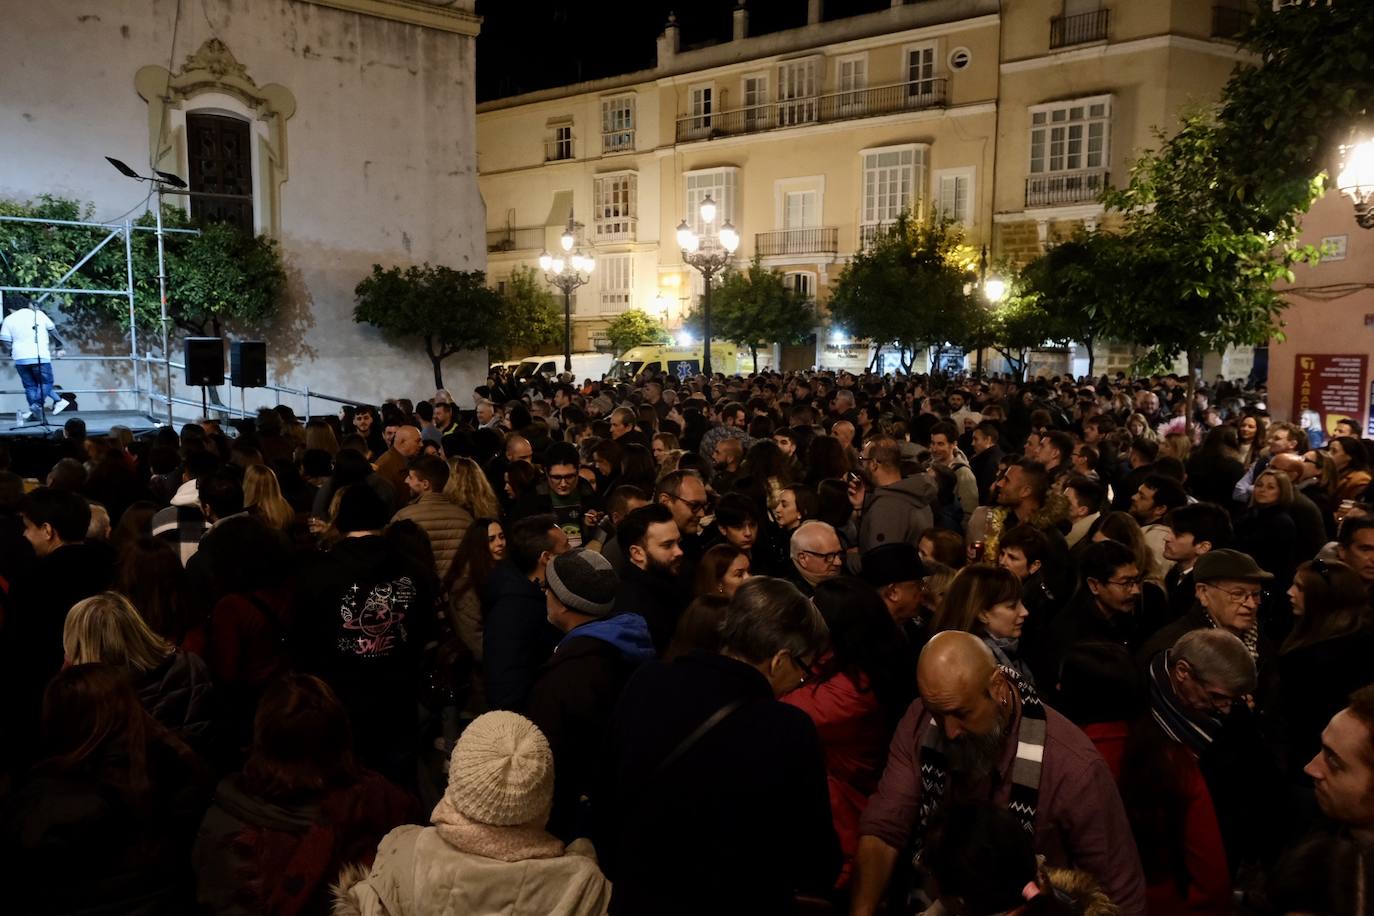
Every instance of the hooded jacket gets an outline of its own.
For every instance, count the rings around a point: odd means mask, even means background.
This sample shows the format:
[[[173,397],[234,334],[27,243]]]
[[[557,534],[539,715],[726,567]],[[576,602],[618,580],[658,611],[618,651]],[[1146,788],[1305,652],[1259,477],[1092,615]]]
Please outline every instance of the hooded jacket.
[[[921,534],[933,526],[934,516],[931,507],[938,493],[934,480],[922,474],[904,478],[890,485],[877,487],[866,500],[859,526],[859,551],[863,553],[874,547],[887,543],[905,542],[915,545]]]
[[[623,613],[583,624],[566,633],[531,689],[527,713],[548,739],[555,760],[555,796],[548,830],[566,841],[587,831],[578,824],[579,799],[590,792],[598,775],[604,740],[613,711],[629,677],[641,664],[657,657],[646,619],[637,613]]]
[[[961,522],[965,525],[980,502],[978,481],[967,458],[959,448],[955,447],[951,460],[947,466],[956,476],[956,495],[962,516]]]

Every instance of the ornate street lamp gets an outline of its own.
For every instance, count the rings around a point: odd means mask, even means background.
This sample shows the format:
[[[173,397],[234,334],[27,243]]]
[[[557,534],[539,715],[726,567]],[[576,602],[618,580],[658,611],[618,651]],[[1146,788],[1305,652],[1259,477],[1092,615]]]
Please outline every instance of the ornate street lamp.
[[[1362,228],[1369,229],[1374,228],[1374,139],[1366,139],[1341,147],[1340,170],[1335,183],[1339,191],[1351,199],[1354,207],[1356,221]]]
[[[713,277],[731,262],[740,242],[738,233],[728,220],[720,227],[715,239],[698,237],[684,218],[677,228],[676,233],[684,261],[701,273],[704,281],[703,308],[703,348],[702,373],[709,378],[712,374],[711,357],[711,293]],[[717,205],[709,195],[700,204],[698,215],[703,226],[708,227],[713,224],[717,215]]]
[[[575,251],[576,239],[573,213],[570,208],[568,220],[560,241],[561,255],[554,256],[544,249],[539,258],[539,264],[545,275],[546,281],[563,292],[565,317],[564,373],[571,373],[571,295],[574,290],[589,282],[595,263],[593,258],[579,250]]]
[[[979,266],[979,289],[988,307],[1000,302],[1005,298],[1007,291],[1007,285],[1005,280],[995,274],[991,276],[987,276],[988,260],[987,246],[983,245],[981,251]],[[975,355],[975,375],[981,377],[983,370],[983,351],[982,340],[979,345]],[[966,285],[966,294],[970,291]]]

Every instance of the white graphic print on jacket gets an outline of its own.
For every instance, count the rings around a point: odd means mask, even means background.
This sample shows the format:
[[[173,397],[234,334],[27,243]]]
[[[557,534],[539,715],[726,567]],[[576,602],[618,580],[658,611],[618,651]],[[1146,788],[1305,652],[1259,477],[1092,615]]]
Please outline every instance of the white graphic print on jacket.
[[[405,623],[416,595],[414,584],[408,576],[395,580],[376,584],[360,598],[360,586],[355,583],[345,592],[341,608],[342,625],[344,630],[338,645],[340,651],[361,658],[374,658],[389,655],[398,644],[403,645],[407,638]]]

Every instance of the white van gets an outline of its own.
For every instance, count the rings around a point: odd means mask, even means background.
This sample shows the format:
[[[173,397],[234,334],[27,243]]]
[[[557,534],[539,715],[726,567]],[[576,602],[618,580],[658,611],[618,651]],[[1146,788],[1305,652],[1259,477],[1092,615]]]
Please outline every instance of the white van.
[[[617,358],[609,371],[610,376],[619,381],[631,381],[647,371],[661,371],[682,381],[700,373],[703,351],[700,345],[685,347],[673,345],[647,345],[632,348]],[[738,352],[735,345],[727,342],[712,341],[712,371],[734,376],[739,370]]]
[[[598,352],[571,353],[572,374],[577,381],[588,378],[600,381],[610,369],[613,361],[611,355]],[[564,355],[560,353],[555,355],[532,356],[520,361],[515,371],[515,378],[520,381],[526,381],[538,375],[547,378],[552,378],[562,373],[564,364]]]

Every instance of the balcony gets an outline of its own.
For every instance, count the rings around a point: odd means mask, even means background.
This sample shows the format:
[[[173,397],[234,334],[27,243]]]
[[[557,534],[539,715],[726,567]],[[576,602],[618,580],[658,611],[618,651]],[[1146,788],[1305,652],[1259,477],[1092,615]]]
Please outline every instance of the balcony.
[[[1104,169],[1082,169],[1033,175],[1026,180],[1026,207],[1047,207],[1095,202],[1108,183],[1108,171]]]
[[[1237,39],[1243,31],[1248,28],[1253,18],[1253,14],[1249,10],[1228,6],[1217,5],[1212,8],[1212,16],[1211,37],[1223,39]]]
[[[619,217],[593,221],[593,236],[597,243],[608,242],[635,241],[637,219],[630,217]]]
[[[761,233],[755,235],[755,253],[761,257],[818,254],[834,254],[838,252],[838,227],[817,227],[813,228],[787,229]]]
[[[635,144],[635,131],[631,129],[602,133],[602,150],[603,154],[633,151]]]
[[[1108,34],[1110,11],[1105,9],[1069,16],[1052,17],[1050,21],[1050,35],[1049,48],[1054,49],[1091,42],[1107,40]]]
[[[487,230],[487,252],[494,252],[524,250],[539,250],[546,246],[546,226],[532,226],[530,227],[505,227]]]
[[[884,86],[780,101],[738,109],[679,117],[676,123],[676,142],[686,142],[762,132],[817,123],[828,123],[940,107],[947,103],[947,79],[925,79]]]
[[[545,141],[545,162],[569,160],[574,159],[573,141],[569,138]]]

